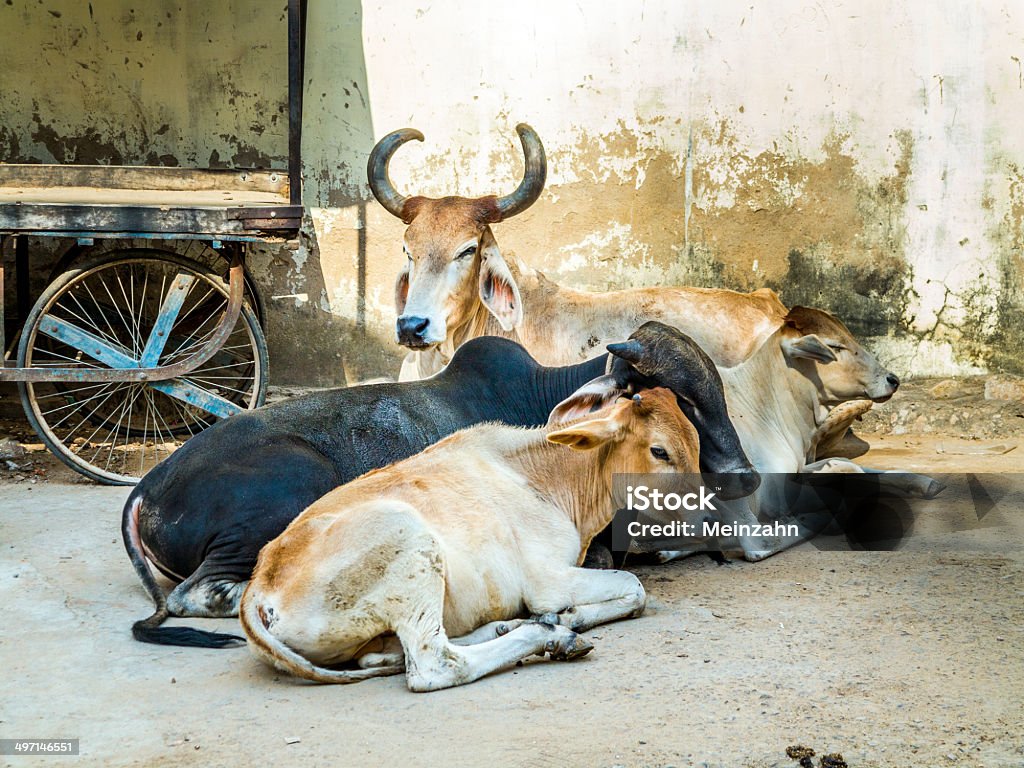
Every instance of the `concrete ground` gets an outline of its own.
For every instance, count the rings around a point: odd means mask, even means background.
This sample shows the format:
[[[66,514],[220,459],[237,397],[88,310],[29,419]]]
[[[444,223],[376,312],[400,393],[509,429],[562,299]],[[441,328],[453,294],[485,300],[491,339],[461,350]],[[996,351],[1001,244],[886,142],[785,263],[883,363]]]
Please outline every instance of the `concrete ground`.
[[[1019,491],[1004,497],[978,530],[950,534],[941,524],[958,500],[941,497],[924,509],[937,522],[896,552],[827,552],[807,543],[761,563],[719,566],[702,556],[663,566],[636,569],[651,597],[644,617],[592,630],[595,652],[574,663],[535,661],[454,690],[412,695],[398,676],[344,686],[315,686],[280,677],[242,650],[176,649],[135,643],[129,632],[131,622],[150,613],[151,606],[130,566],[119,538],[119,513],[128,490],[83,483],[39,454],[40,474],[0,473],[0,670],[0,738],[80,738],[81,757],[0,757],[7,765],[133,765],[476,766],[796,766],[785,747],[801,743],[823,753],[840,752],[852,766],[1024,766],[1024,499]],[[931,436],[875,436],[864,464],[938,471],[1019,472],[1024,469],[1024,442],[1016,440],[981,443]],[[237,631],[234,620],[178,622]]]

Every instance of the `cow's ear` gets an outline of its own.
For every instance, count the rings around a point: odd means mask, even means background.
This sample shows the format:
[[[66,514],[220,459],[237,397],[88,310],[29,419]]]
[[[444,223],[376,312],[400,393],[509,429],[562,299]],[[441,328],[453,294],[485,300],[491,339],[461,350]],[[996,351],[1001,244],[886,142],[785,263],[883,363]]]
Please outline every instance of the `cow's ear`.
[[[581,421],[557,431],[548,434],[547,439],[551,442],[568,446],[576,450],[589,450],[594,449],[616,438],[621,428],[620,420],[614,414],[609,416]]]
[[[410,280],[410,262],[407,258],[406,263],[400,272],[396,280],[395,287],[395,303],[397,315],[402,315],[405,309],[408,296]]]
[[[604,375],[590,381],[556,406],[551,412],[547,424],[553,426],[577,420],[609,405],[626,392],[619,384],[615,376],[611,375]]]
[[[782,343],[784,353],[791,358],[801,358],[808,359],[823,363],[829,363],[837,360],[835,353],[817,335],[811,334],[792,339],[785,339]]]
[[[489,227],[486,227],[481,238],[481,253],[479,287],[481,301],[499,322],[503,330],[510,331],[521,324],[523,313],[519,289],[505,261],[501,255]]]

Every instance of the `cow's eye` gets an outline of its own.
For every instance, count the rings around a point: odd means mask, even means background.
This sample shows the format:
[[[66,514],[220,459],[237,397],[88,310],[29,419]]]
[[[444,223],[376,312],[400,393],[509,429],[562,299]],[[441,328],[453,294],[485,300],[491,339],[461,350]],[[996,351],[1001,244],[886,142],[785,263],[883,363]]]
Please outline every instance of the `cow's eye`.
[[[663,461],[669,461],[669,455],[667,451],[663,448],[659,446],[652,446],[650,449],[652,456],[657,459]]]
[[[848,349],[844,345],[837,343],[828,343],[828,346],[834,351],[839,352]]]
[[[477,246],[473,245],[466,248],[456,255],[456,260],[460,260],[466,258],[475,254],[477,250]]]

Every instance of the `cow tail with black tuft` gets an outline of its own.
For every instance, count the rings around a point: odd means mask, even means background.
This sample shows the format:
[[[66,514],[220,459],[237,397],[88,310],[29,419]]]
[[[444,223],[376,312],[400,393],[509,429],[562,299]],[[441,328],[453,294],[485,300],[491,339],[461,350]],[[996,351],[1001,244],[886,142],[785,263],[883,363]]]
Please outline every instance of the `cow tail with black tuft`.
[[[244,638],[235,635],[205,631],[187,627],[159,627],[170,615],[167,605],[167,599],[152,573],[143,550],[139,529],[139,513],[143,500],[141,495],[129,499],[124,508],[122,519],[122,533],[124,544],[137,575],[156,606],[156,610],[152,615],[133,624],[132,633],[135,640],[147,643],[178,646],[219,648],[232,647],[244,644]]]

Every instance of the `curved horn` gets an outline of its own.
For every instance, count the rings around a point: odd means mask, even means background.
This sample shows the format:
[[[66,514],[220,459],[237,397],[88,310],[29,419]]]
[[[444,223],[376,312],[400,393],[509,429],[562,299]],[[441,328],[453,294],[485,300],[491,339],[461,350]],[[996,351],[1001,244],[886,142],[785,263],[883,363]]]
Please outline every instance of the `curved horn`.
[[[643,357],[643,349],[641,344],[638,340],[632,339],[625,342],[613,343],[606,346],[608,352],[615,356],[623,359],[629,362],[636,363],[640,361]]]
[[[391,181],[388,172],[388,166],[391,157],[398,147],[411,140],[423,141],[424,137],[420,131],[409,128],[393,131],[380,140],[371,151],[367,165],[367,176],[371,191],[380,204],[390,213],[401,219],[406,198],[397,191]]]
[[[538,199],[544,187],[546,179],[546,157],[543,146],[537,133],[527,124],[521,123],[515,127],[521,141],[524,153],[525,170],[523,179],[515,191],[508,195],[498,198],[497,205],[502,219],[507,219],[527,209]]]

